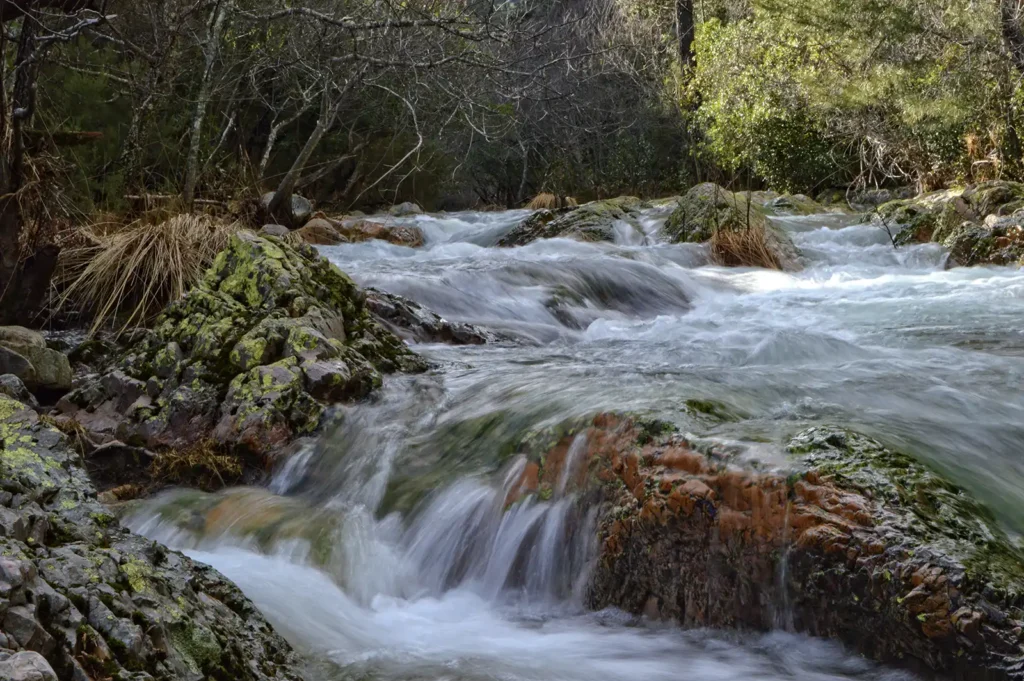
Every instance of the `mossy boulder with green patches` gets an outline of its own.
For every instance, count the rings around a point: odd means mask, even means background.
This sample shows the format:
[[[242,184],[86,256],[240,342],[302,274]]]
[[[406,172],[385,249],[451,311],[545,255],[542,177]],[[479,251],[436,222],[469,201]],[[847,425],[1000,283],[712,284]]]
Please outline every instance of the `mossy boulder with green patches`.
[[[615,240],[617,225],[622,224],[639,230],[638,211],[645,205],[639,198],[624,196],[611,199],[591,202],[578,207],[555,210],[542,210],[534,213],[499,240],[498,245],[504,247],[522,246],[540,239],[565,238],[588,242],[611,242]]]
[[[842,208],[835,206],[827,207],[814,199],[802,194],[787,195],[769,198],[761,204],[764,210],[774,215],[787,216],[806,216],[834,212],[842,212]]]
[[[701,243],[709,240],[717,229],[738,230],[750,227],[756,229],[765,228],[766,216],[761,206],[748,201],[747,197],[741,192],[734,193],[712,183],[703,183],[692,188],[678,200],[677,206],[667,220],[662,233],[668,241],[676,243],[688,242]]]
[[[239,589],[216,571],[124,529],[102,504],[81,465],[81,460],[62,433],[45,424],[34,410],[0,395],[0,651],[39,653],[58,679],[134,678],[161,681],[200,681],[204,679],[237,679],[241,681],[297,681],[299,664],[288,644],[280,637]]]
[[[350,278],[307,245],[291,245],[280,239],[242,232],[220,253],[200,284],[169,306],[149,331],[130,347],[114,371],[87,377],[58,405],[64,414],[82,424],[98,441],[115,440],[155,450],[187,447],[212,438],[220,447],[243,454],[256,464],[293,438],[316,429],[325,406],[331,402],[364,398],[381,385],[383,373],[424,370],[425,364],[401,340],[374,319],[366,306],[364,294]]]

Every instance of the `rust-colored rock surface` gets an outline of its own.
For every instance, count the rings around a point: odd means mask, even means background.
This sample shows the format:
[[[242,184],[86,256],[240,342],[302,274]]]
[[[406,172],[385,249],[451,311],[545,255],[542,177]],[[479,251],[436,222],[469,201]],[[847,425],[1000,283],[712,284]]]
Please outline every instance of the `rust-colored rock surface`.
[[[863,436],[836,428],[814,428],[797,435],[788,446],[792,466],[784,472],[758,469],[704,445],[699,450],[664,426],[605,414],[596,418],[588,428],[560,440],[542,459],[542,467],[525,471],[520,490],[539,489],[561,473],[556,469],[571,447],[584,447],[579,473],[602,488],[605,500],[599,527],[600,556],[590,582],[588,605],[596,609],[611,606],[677,622],[688,627],[718,627],[763,630],[779,627],[841,641],[875,659],[945,674],[980,674],[989,678],[1024,678],[1021,596],[1024,591],[1024,562],[1014,544],[991,520],[986,510],[962,491],[919,464]]]

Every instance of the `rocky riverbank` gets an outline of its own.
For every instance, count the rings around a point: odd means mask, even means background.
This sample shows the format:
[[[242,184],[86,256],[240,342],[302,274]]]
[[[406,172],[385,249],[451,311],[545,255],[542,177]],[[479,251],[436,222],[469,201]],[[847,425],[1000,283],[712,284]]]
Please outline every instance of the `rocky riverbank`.
[[[89,466],[111,489],[131,483],[137,488],[166,478],[171,482],[208,487],[255,479],[294,438],[316,432],[331,404],[363,398],[380,386],[385,373],[423,370],[427,365],[370,313],[364,292],[308,245],[293,246],[280,239],[243,232],[233,237],[199,285],[169,306],[150,329],[139,332],[116,363],[85,377],[57,404],[63,424],[83,430],[96,450],[90,453]],[[440,324],[444,320],[423,318],[420,327]],[[391,324],[404,322],[396,311]]]
[[[874,216],[874,221],[891,234],[895,245],[931,242],[939,243],[949,249],[952,265],[970,266],[981,265],[1024,265],[1024,184],[1005,181],[992,181],[964,188],[930,193],[913,198],[892,201],[880,206]]]
[[[300,678],[292,651],[237,588],[212,569],[123,529],[98,497],[67,437],[22,403],[0,395],[0,676],[11,681],[118,679],[179,681],[209,679],[265,681]]]

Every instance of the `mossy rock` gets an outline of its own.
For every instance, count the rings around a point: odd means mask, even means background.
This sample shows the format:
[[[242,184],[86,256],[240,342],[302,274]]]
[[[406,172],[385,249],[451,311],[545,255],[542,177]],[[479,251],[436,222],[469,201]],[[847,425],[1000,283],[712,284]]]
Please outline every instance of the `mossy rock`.
[[[915,666],[944,676],[1019,679],[1024,591],[1024,557],[1017,540],[1002,529],[985,506],[930,468],[865,436],[841,428],[815,427],[798,434],[788,443],[788,466],[773,460],[764,465],[731,454],[731,445],[701,447],[676,433],[651,434],[628,419],[606,419],[594,437],[591,455],[600,464],[608,498],[598,525],[601,550],[587,591],[590,608],[613,607],[673,620],[692,627],[771,629],[783,615],[796,631],[840,640],[877,660]]]
[[[636,219],[637,213],[645,204],[637,197],[624,196],[611,199],[591,202],[575,208],[538,211],[527,218],[499,241],[498,245],[504,247],[525,245],[539,239],[566,238],[587,242],[610,242],[615,240],[615,226],[617,222],[625,222],[636,228],[639,224]]]
[[[691,188],[678,202],[677,206],[667,220],[662,233],[668,241],[676,243],[688,242],[701,243],[709,240],[717,229],[737,230],[746,228],[763,229],[767,222],[765,211],[759,206],[750,202],[744,194],[732,192],[712,183],[704,183]]]
[[[769,199],[761,204],[764,209],[774,215],[787,216],[806,216],[827,213],[832,211],[814,199],[802,194],[791,195],[787,194]]]
[[[172,303],[156,321],[153,329],[130,346],[116,370],[91,379],[66,397],[59,407],[89,430],[152,449],[189,447],[212,437],[220,446],[253,456],[254,465],[296,436],[316,430],[325,407],[332,399],[361,399],[381,385],[381,373],[424,370],[426,364],[370,315],[363,293],[350,278],[308,245],[242,232],[232,237],[199,284],[181,299]]]
[[[0,568],[4,575],[4,597],[0,602],[0,638],[6,647],[38,649],[60,679],[111,678],[144,678],[159,681],[211,678],[245,681],[298,681],[300,664],[289,647],[238,588],[214,570],[125,529],[97,499],[97,495],[67,438],[22,404],[0,397],[0,474],[4,491],[0,496]]]

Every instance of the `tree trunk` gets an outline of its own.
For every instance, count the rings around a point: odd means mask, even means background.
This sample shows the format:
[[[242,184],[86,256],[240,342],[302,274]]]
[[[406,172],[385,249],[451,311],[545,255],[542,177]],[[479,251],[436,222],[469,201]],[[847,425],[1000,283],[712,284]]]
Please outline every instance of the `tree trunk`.
[[[205,65],[191,126],[190,145],[186,163],[185,181],[183,191],[183,201],[190,210],[195,198],[195,192],[199,177],[199,160],[202,137],[202,131],[213,90],[213,71],[219,56],[221,39],[229,9],[227,0],[220,0],[213,9],[204,47]]]
[[[999,0],[1001,23],[1001,31],[1004,43],[1009,53],[1010,58],[1014,66],[1020,73],[1024,74],[1024,31],[1021,26],[1021,8],[1018,0]]]
[[[999,0],[1002,38],[1012,63],[1020,75],[1024,76],[1024,31],[1021,26],[1021,7],[1018,0]],[[1007,129],[1001,153],[1005,170],[1012,172],[1018,170],[1021,162],[1021,145],[1020,136],[1016,128],[1015,94],[1016,86],[1011,84],[1006,99],[1006,121]]]
[[[147,118],[154,105],[156,96],[156,87],[159,80],[159,66],[151,66],[144,83],[140,91],[141,99],[138,106],[133,110],[131,119],[117,164],[122,169],[125,180],[125,187],[129,192],[142,189],[142,171],[144,130]]]
[[[676,30],[680,63],[684,69],[691,68],[694,64],[695,58],[693,45],[695,36],[694,29],[693,0],[676,0]]]
[[[16,71],[13,93],[9,103],[0,113],[3,117],[4,127],[10,131],[9,145],[0,164],[0,192],[4,196],[0,201],[0,324],[13,323],[25,323],[36,310],[41,302],[55,265],[56,253],[51,253],[53,262],[47,267],[33,257],[24,257],[22,239],[24,226],[20,202],[24,179],[25,131],[34,113],[37,65],[32,62],[35,32],[38,20],[30,17],[22,24],[14,67]]]
[[[267,208],[268,215],[286,226],[293,227],[294,218],[292,211],[292,197],[304,169],[323,138],[333,125],[339,107],[332,99],[330,91],[326,90],[323,95],[320,114],[315,128],[290,168],[279,184],[272,199]]]

